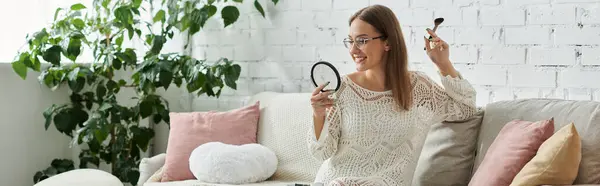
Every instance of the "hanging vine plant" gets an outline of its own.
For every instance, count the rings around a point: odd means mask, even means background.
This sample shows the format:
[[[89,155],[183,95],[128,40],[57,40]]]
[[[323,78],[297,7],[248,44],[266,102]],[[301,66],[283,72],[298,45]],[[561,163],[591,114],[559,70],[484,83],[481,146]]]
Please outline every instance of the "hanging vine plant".
[[[149,142],[155,135],[153,130],[140,124],[141,119],[150,118],[154,123],[169,122],[169,103],[157,93],[158,89],[167,89],[174,86],[185,89],[192,94],[219,97],[224,88],[236,89],[241,67],[225,57],[213,62],[197,59],[185,54],[161,52],[165,43],[173,38],[176,33],[187,33],[188,43],[192,35],[200,31],[208,20],[219,13],[225,28],[234,24],[241,14],[236,6],[243,4],[243,0],[182,0],[112,0],[94,0],[90,7],[80,4],[75,4],[67,8],[57,8],[52,25],[26,37],[28,49],[19,52],[12,66],[16,74],[25,80],[29,70],[40,72],[38,81],[52,90],[65,86],[69,89],[70,103],[52,105],[42,113],[46,121],[43,125],[46,130],[53,124],[58,131],[72,138],[72,144],[80,145],[82,149],[79,155],[79,169],[91,166],[99,167],[101,162],[111,165],[111,172],[122,181],[135,185],[139,177],[138,169],[142,153],[148,150]],[[62,159],[55,159],[50,167],[33,175],[35,183],[58,173],[74,169],[72,162]],[[127,105],[117,100],[117,96],[122,90],[129,88],[135,92],[134,105]],[[137,39],[143,40],[146,51],[124,46],[124,41],[132,41]],[[93,61],[80,61],[85,49],[90,49],[93,55]],[[255,0],[253,5],[264,18],[265,14],[261,3]],[[121,78],[116,75],[119,71],[132,72],[131,76]],[[141,15],[151,15],[152,20],[145,21]],[[184,48],[189,49],[187,43]],[[277,0],[271,2],[277,4]]]

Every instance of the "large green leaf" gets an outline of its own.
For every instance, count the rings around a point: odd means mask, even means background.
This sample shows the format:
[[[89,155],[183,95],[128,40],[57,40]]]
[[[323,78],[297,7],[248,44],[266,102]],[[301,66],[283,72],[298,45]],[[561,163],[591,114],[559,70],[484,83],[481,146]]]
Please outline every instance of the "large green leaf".
[[[79,10],[84,9],[87,7],[80,3],[76,3],[78,4],[74,4],[71,6],[71,10]]]
[[[45,119],[45,126],[44,124],[45,130],[49,130],[48,129],[50,125],[52,120],[52,116],[58,107],[56,104],[52,104],[51,106],[44,110],[43,115]]]
[[[260,12],[263,17],[265,17],[265,13],[263,8],[259,1],[257,0],[254,1],[254,6],[256,9],[257,10]]]
[[[100,158],[97,156],[91,154],[90,150],[82,150],[84,151],[80,152],[79,158],[80,160],[80,164],[79,168],[87,168],[89,162],[95,165],[98,167],[100,163]]]
[[[189,92],[193,92],[201,88],[205,83],[205,77],[203,73],[199,72],[193,72],[195,73],[191,74],[192,77],[190,83],[189,81],[186,87],[188,91]]]
[[[107,81],[106,86],[107,90],[113,93],[118,93],[120,89],[120,88],[117,83],[113,80],[108,80],[108,83]]]
[[[102,100],[106,94],[107,93],[107,89],[106,88],[103,84],[99,84],[96,89],[96,93],[97,97],[98,100]]]
[[[79,77],[74,80],[69,80],[68,83],[69,87],[73,92],[78,93],[85,87],[85,79],[81,77]]]
[[[20,61],[27,67],[33,69],[35,69],[33,62],[31,59],[31,55],[29,53],[25,52],[26,53],[21,53],[21,55],[19,57],[19,61]]]
[[[163,10],[159,10],[156,14],[153,19],[153,22],[157,22],[159,21],[164,22],[165,20],[165,11]]]
[[[235,64],[236,65],[233,65],[228,68],[227,69],[225,75],[225,84],[230,87],[234,89],[237,89],[236,81],[239,79],[241,68],[239,65]]]
[[[236,22],[240,15],[240,13],[237,7],[230,5],[229,6],[225,6],[221,11],[221,16],[224,22],[224,27],[226,27]]]
[[[34,39],[30,40],[31,44],[35,46],[40,46],[42,44],[47,42],[48,40],[49,34],[46,29],[47,28],[45,28],[40,31],[34,33],[33,38]]]
[[[173,77],[173,73],[169,71],[163,70],[162,70],[159,75],[159,80],[162,86],[166,89],[168,89],[169,85],[172,83]]]
[[[20,77],[24,80],[26,79],[27,75],[27,66],[20,61],[16,61],[11,64],[11,65],[13,69],[18,75]]]
[[[140,116],[143,118],[147,118],[149,116],[153,113],[153,106],[154,106],[152,101],[148,100],[143,100],[139,105],[140,112]]]
[[[62,109],[55,115],[53,120],[56,128],[59,132],[63,133],[73,138],[72,134],[73,130],[75,130],[77,126],[77,124],[71,114],[70,109]]]
[[[72,81],[76,80],[80,75],[79,72],[81,68],[79,67],[74,68],[72,71],[70,71],[68,75],[68,79]]]
[[[279,1],[280,0],[272,0],[272,2],[276,5]]]
[[[130,7],[126,6],[122,6],[114,10],[114,15],[118,21],[119,20],[122,24],[126,24],[124,26],[128,25],[133,24],[133,15],[130,9]]]
[[[133,0],[133,4],[134,8],[136,8],[140,7],[140,6],[142,2],[142,0]]]
[[[51,163],[51,167],[55,168],[59,174],[65,172],[72,170],[75,168],[74,165],[73,161],[72,161],[68,159],[54,159]]]
[[[159,54],[163,47],[164,43],[166,43],[167,40],[166,39],[164,36],[158,36],[158,35],[154,37],[153,43],[152,45],[151,52],[155,54]]]
[[[32,55],[33,67],[34,65],[33,70],[34,70],[38,72],[40,71],[41,67],[41,62],[38,57],[37,55],[33,56]]]
[[[120,60],[126,64],[131,65],[135,65],[137,61],[137,54],[136,54],[134,49],[130,48],[126,48],[124,52],[119,52],[115,53],[115,56]]]
[[[83,127],[83,125],[89,118],[89,114],[81,108],[74,108],[70,110],[70,112],[71,116],[74,123],[73,124],[78,126]]]
[[[106,140],[109,135],[109,131],[107,127],[103,126],[102,126],[98,129],[94,130],[94,136],[96,140],[96,143],[101,144],[99,143],[103,143]]]
[[[147,151],[149,142],[154,136],[155,135],[153,130],[149,128],[145,127],[132,126],[130,129],[133,135],[133,139],[134,139],[136,145],[145,152]]]
[[[68,42],[67,46],[62,48],[64,50],[62,51],[65,56],[72,61],[76,61],[76,59],[79,55],[81,53],[82,43],[81,39],[80,38],[79,39],[80,35],[75,35],[71,37],[65,42]]]
[[[53,45],[44,51],[42,57],[45,61],[49,62],[55,65],[60,65],[61,57],[61,53],[62,49],[61,47],[57,45]]]
[[[140,175],[139,171],[135,170],[129,170],[127,174],[127,177],[130,184],[135,185],[138,181]]]
[[[204,8],[200,9],[194,9],[191,13],[190,18],[189,29],[189,33],[192,35],[198,32],[204,25],[208,17],[208,10]]]
[[[217,10],[217,7],[213,5],[205,5],[207,6],[203,7],[204,8],[207,10],[208,14],[208,18],[209,18],[216,14]]]
[[[76,18],[72,20],[71,23],[74,27],[75,25],[75,28],[80,29],[78,30],[84,29],[85,25],[86,26],[84,21],[83,20],[79,18]]]
[[[63,9],[59,7],[59,9],[58,7],[55,11],[53,20],[56,21],[58,17],[59,12]]]

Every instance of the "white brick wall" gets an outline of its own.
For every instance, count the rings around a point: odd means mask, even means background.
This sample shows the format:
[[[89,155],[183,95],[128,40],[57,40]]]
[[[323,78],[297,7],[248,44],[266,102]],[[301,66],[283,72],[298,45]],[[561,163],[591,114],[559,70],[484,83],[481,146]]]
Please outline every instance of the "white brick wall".
[[[262,18],[254,8],[251,1],[245,1],[240,18],[233,26],[223,29],[223,24],[217,19],[209,20],[206,28],[193,37],[193,56],[213,61],[221,57],[231,58],[242,66],[241,80],[238,84],[239,90],[226,90],[220,100],[200,96],[193,105],[196,110],[225,109],[234,108],[251,95],[266,90],[285,92],[309,92],[314,88],[310,82],[310,65],[316,61],[323,60],[333,62],[342,73],[349,73],[355,70],[348,53],[341,41],[348,34],[348,17],[358,9],[371,4],[384,4],[394,10],[401,24],[408,46],[411,68],[425,71],[437,79],[434,67],[422,50],[424,29],[432,26],[434,18],[443,16],[446,20],[437,33],[451,45],[451,58],[457,67],[474,85],[479,92],[477,104],[482,105],[494,101],[534,97],[600,100],[600,84],[589,80],[600,79],[600,0],[385,0],[281,0],[279,5],[273,6],[271,1],[261,0],[265,7],[267,19]],[[23,18],[12,22],[29,22],[34,23],[11,29],[0,35],[6,43],[1,46],[0,57],[2,62],[11,62],[17,47],[21,46],[24,37],[21,33],[31,31],[49,21],[54,9],[46,9],[39,7],[35,19]],[[49,1],[27,0],[33,2],[41,2],[49,7],[77,2],[77,0],[55,0]],[[174,51],[178,51],[178,41],[168,46]],[[3,11],[7,15],[15,14],[10,8]]]
[[[280,5],[267,10],[268,21],[258,16],[249,16],[248,27],[226,28],[224,33],[214,28],[202,37],[195,37],[197,50],[205,50],[214,55],[233,55],[233,59],[245,65],[242,70],[247,73],[242,82],[250,83],[241,91],[229,91],[227,101],[243,100],[252,94],[267,90],[285,92],[309,92],[314,88],[310,82],[310,66],[314,61],[323,60],[332,62],[345,74],[355,70],[348,53],[341,41],[347,34],[349,16],[355,11],[370,4],[383,4],[393,9],[400,21],[409,49],[409,58],[414,69],[422,70],[437,78],[434,67],[423,53],[422,37],[426,27],[431,27],[434,18],[443,16],[446,20],[438,32],[452,47],[451,57],[457,67],[474,85],[478,91],[477,104],[482,105],[495,101],[540,97],[585,100],[600,100],[600,83],[591,80],[600,79],[600,9],[600,0],[393,0],[284,0]],[[225,33],[242,33],[230,38]],[[217,40],[211,35],[220,35]],[[198,98],[199,103],[205,98]],[[241,44],[234,47],[230,44]]]

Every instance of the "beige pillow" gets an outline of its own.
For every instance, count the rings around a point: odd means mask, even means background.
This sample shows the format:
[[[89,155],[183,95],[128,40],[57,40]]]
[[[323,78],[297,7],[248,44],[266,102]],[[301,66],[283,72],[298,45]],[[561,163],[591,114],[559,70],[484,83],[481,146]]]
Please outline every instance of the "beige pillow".
[[[581,153],[581,139],[574,124],[572,123],[563,127],[555,133],[541,145],[535,157],[527,163],[515,177],[512,181],[511,186],[549,185],[572,185],[577,176],[582,154]]]

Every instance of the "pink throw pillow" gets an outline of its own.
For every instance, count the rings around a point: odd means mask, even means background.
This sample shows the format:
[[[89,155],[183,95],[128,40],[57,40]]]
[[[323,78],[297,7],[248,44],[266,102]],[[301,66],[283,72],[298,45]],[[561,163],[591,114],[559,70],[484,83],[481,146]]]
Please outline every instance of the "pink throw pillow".
[[[164,172],[160,182],[177,181],[195,179],[189,168],[189,158],[192,151],[200,145],[210,142],[220,142],[228,144],[239,145],[253,143],[257,143],[257,130],[260,113],[259,108],[259,101],[253,105],[224,112],[218,112],[214,111],[204,112],[170,113],[170,130],[166,152]]]
[[[498,135],[492,143],[485,155],[483,160],[470,181],[469,186],[508,186],[521,169],[532,159],[543,142],[553,135],[554,131],[554,119],[534,122],[518,120],[514,120],[506,124],[501,130]]]

